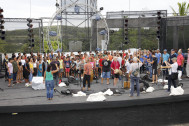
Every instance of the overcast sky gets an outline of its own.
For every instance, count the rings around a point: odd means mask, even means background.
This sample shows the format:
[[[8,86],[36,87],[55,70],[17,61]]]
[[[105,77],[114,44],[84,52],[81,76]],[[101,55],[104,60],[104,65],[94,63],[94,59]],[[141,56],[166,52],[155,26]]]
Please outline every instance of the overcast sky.
[[[0,0],[0,7],[4,9],[4,17],[9,18],[28,18],[30,15],[30,0]],[[168,10],[168,13],[172,13],[170,6],[174,7],[178,11],[177,2],[180,1],[178,2],[187,1],[185,0],[130,0],[130,10],[132,11],[151,10]],[[56,0],[31,0],[31,16],[32,18],[47,17],[51,17],[55,11],[56,10],[55,6]],[[102,14],[105,15],[107,11],[123,11],[121,10],[128,11],[129,9],[129,0],[98,0],[98,7],[104,7]]]

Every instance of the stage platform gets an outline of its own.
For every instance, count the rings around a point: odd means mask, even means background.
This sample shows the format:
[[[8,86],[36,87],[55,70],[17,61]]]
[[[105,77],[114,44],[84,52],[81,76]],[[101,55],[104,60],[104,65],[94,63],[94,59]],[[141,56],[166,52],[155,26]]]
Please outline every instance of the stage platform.
[[[185,116],[189,117],[189,111],[188,107],[189,103],[189,79],[185,78],[181,81],[184,85],[183,88],[185,92],[183,96],[169,96],[170,93],[163,89],[163,87],[160,83],[156,85],[149,83],[149,85],[155,88],[155,91],[151,93],[141,93],[140,97],[136,97],[136,93],[133,97],[129,97],[129,90],[125,90],[125,91],[122,95],[110,96],[104,96],[107,98],[106,101],[100,102],[86,102],[87,97],[76,97],[61,95],[57,93],[54,93],[54,98],[50,101],[46,99],[46,90],[40,90],[34,91],[31,87],[27,87],[23,84],[17,84],[12,87],[7,87],[8,82],[5,82],[4,79],[0,79],[0,88],[4,89],[4,91],[0,91],[0,126],[9,125],[20,121],[16,122],[18,118],[28,118],[32,116],[31,118],[37,119],[42,118],[39,121],[40,126],[46,120],[44,115],[50,118],[48,114],[63,116],[65,119],[57,121],[59,123],[63,123],[69,125],[77,125],[78,123],[82,123],[82,125],[110,125],[123,125],[127,123],[131,125],[146,125],[144,126],[153,125],[163,125],[182,124],[184,125],[189,124],[189,120]],[[100,82],[93,81],[91,88],[92,92],[98,92],[104,89],[112,88],[122,88],[121,80],[116,87],[113,86],[113,80],[111,79],[111,84],[107,86],[105,80],[103,86]],[[69,84],[71,85],[67,88],[56,87],[58,91],[69,89],[81,89],[80,85]],[[21,120],[19,124],[23,123],[26,125],[30,125],[28,122]],[[88,120],[83,121],[83,117],[84,119],[86,115]],[[16,115],[12,116],[11,113],[19,113]],[[26,119],[26,121],[30,121],[34,123],[31,119]],[[75,119],[75,122],[69,122],[73,119]],[[100,122],[92,122],[96,120],[96,118]],[[143,116],[138,120],[136,119],[140,116]],[[78,118],[74,117],[74,114],[78,116]],[[7,121],[11,118],[12,122]],[[107,120],[107,124],[103,122]],[[60,117],[55,118],[60,120]],[[149,122],[147,120],[153,120]],[[95,120],[92,120],[93,117]],[[117,123],[115,122],[117,119]]]

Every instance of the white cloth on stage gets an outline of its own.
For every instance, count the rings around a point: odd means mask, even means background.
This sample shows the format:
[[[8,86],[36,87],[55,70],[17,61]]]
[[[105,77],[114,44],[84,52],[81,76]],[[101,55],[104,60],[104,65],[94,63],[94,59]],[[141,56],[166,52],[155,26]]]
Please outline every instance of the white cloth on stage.
[[[66,87],[66,84],[63,82],[62,82],[57,86],[62,87]]]
[[[97,92],[99,93],[90,94],[87,99],[86,101],[93,102],[103,101],[106,100],[106,97],[105,97],[103,92]]]
[[[172,85],[171,87],[171,91],[170,96],[172,96],[183,95],[184,94],[184,90],[180,87],[182,86],[180,86],[176,88],[175,89]]]
[[[112,91],[109,89],[102,94],[106,95],[111,96],[113,95],[113,91]]]
[[[158,82],[161,83],[163,82],[163,79],[158,79]],[[165,83],[168,83],[168,80],[164,80]]]
[[[35,90],[44,90],[45,88],[45,84],[43,82],[43,77],[33,77],[32,82],[32,88]]]
[[[148,87],[146,90],[147,93],[152,93],[155,89],[152,87]]]
[[[72,94],[73,97],[81,97],[86,96],[86,93],[85,93],[81,91],[77,92],[77,94]]]
[[[164,85],[163,89],[166,89],[164,90],[168,89],[168,85]]]

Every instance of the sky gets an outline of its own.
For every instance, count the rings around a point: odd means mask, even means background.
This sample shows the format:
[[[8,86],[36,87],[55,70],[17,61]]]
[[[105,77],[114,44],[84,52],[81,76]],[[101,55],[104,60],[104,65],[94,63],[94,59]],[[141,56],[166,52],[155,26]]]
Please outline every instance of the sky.
[[[177,10],[178,10],[177,3],[178,2],[182,2],[187,0],[130,0],[130,11],[152,10],[168,10],[168,13],[172,13],[172,11],[170,7],[171,6]],[[30,0],[0,0],[0,7],[4,9],[4,13],[3,13],[5,18],[26,18],[30,17]],[[56,7],[55,6],[56,0],[31,0],[31,17],[33,18],[48,17],[52,17],[53,13],[56,11]],[[98,2],[98,8],[103,7],[104,7],[104,10],[102,12],[103,15],[105,15],[107,11],[129,11],[129,0],[97,0]]]

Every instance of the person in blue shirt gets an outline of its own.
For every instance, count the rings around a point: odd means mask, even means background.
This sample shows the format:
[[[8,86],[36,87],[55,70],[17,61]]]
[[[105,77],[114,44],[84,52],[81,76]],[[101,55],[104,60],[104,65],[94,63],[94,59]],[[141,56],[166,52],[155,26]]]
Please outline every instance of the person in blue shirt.
[[[141,52],[139,57],[141,62],[143,63],[142,67],[140,67],[140,74],[143,73],[144,73],[144,57],[143,52]]]
[[[161,64],[161,54],[159,49],[157,49],[157,53],[156,51],[155,55],[157,58],[157,63],[160,64]]]
[[[162,56],[162,66],[166,66],[166,63],[164,62],[168,62],[170,56],[167,52],[167,49],[164,49],[164,52]],[[168,75],[168,69],[164,69],[166,70],[163,70],[163,75],[165,75],[163,76]],[[164,79],[164,78],[163,77],[163,79]]]
[[[148,69],[149,75],[150,73],[150,78],[152,78],[152,66],[150,62],[152,62],[152,58],[153,60],[151,53],[151,51],[148,51],[147,56],[147,60],[148,64],[147,62]]]
[[[155,55],[157,58],[157,67],[158,77],[160,75],[161,69],[160,71],[161,63],[161,58],[162,60],[161,54],[159,49],[158,48],[155,54]]]

